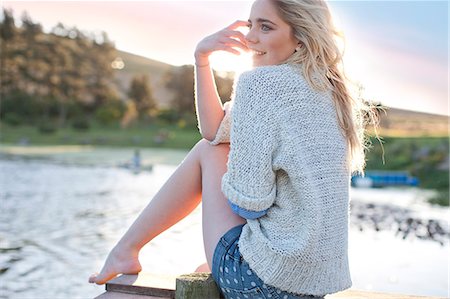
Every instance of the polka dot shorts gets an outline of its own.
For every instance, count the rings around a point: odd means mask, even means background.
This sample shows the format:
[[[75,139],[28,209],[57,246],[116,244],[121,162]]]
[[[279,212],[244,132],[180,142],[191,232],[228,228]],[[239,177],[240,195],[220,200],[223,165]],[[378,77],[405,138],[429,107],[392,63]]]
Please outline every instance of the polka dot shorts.
[[[239,225],[228,231],[219,241],[213,256],[212,275],[219,287],[224,298],[231,299],[259,298],[264,299],[268,298],[273,299],[301,299],[324,298],[306,295],[299,295],[286,292],[265,284],[249,267],[248,263],[244,261],[238,247],[238,242],[242,229],[243,225]]]

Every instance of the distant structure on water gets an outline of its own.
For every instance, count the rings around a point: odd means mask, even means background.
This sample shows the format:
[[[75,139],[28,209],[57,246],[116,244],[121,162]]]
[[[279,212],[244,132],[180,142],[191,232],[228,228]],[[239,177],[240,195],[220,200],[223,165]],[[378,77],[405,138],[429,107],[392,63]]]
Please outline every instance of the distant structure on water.
[[[151,164],[146,164],[142,163],[141,155],[139,149],[135,149],[133,156],[130,160],[123,163],[119,163],[118,166],[122,168],[130,169],[133,173],[137,174],[141,172],[142,171],[152,171],[153,169],[153,165]]]
[[[419,182],[418,178],[411,176],[408,172],[404,171],[367,171],[364,176],[359,175],[353,176],[351,180],[351,185],[355,187],[364,187],[368,188],[373,187],[399,186],[418,186]]]

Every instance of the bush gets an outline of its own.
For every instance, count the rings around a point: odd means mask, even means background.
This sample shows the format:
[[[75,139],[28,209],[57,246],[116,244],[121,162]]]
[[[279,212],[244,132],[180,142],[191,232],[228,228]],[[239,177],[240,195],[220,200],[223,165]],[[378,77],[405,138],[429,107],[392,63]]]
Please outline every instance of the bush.
[[[45,97],[41,103],[41,107],[42,113],[48,117],[53,119],[59,117],[60,111],[62,105],[67,106],[67,104],[65,103],[60,103],[57,98],[49,97]]]
[[[83,104],[75,101],[69,101],[69,102],[65,104],[67,109],[67,118],[70,120],[79,118],[84,116],[85,112]]]
[[[172,109],[162,109],[158,111],[157,116],[158,120],[160,120],[170,124],[171,122],[172,124],[174,123],[180,118],[178,113],[176,110]]]
[[[35,99],[31,96],[19,91],[16,91],[4,96],[1,101],[0,117],[6,120],[8,114],[15,114],[15,116],[12,116],[12,122],[20,121],[20,123],[31,123],[41,115],[42,108],[40,103]]]
[[[40,122],[38,126],[38,130],[42,133],[45,134],[51,134],[57,131],[57,126],[56,128],[55,124],[48,120],[43,120],[45,121]]]
[[[108,125],[119,121],[123,116],[126,108],[124,103],[120,101],[116,100],[111,100],[103,105],[99,108],[97,110],[95,114],[95,117],[98,122],[105,125]]]
[[[3,121],[9,124],[14,126],[18,126],[18,125],[22,124],[22,120],[20,117],[20,116],[13,112],[8,112],[10,113],[6,113],[3,118]]]
[[[186,127],[187,128],[197,128],[197,118],[195,114],[190,113],[186,113],[184,114],[183,114],[178,123],[179,127],[182,128]],[[183,124],[183,126],[180,126],[180,120]]]
[[[438,190],[438,191],[437,195],[428,200],[432,204],[436,204],[442,206],[449,206],[449,191],[447,190]]]
[[[89,120],[85,117],[81,117],[76,119],[72,122],[72,127],[76,130],[81,131],[85,131],[89,130],[90,126],[90,124]]]

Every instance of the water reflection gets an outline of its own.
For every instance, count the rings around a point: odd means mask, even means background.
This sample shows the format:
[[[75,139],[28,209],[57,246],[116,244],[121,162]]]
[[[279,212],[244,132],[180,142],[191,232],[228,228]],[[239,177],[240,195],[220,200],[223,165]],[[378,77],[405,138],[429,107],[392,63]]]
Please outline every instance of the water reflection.
[[[124,230],[161,183],[158,178],[148,174],[133,175],[128,171],[103,166],[99,167],[61,163],[48,160],[0,160],[1,174],[0,184],[2,212],[0,216],[0,248],[1,252],[0,267],[2,282],[1,298],[55,298],[62,295],[67,298],[79,298],[94,297],[93,288],[86,284],[86,278],[93,267],[92,262],[103,257],[116,239],[118,234]],[[171,169],[164,169],[162,165],[162,175]]]
[[[129,170],[115,167],[117,161],[123,161],[129,153],[110,150],[40,156],[40,159],[0,155],[0,188],[1,192],[0,235],[0,271],[1,287],[0,298],[92,298],[101,293],[103,288],[87,284],[87,278],[91,272],[99,270],[109,250],[170,175],[184,156],[184,152],[171,152],[166,156],[160,152],[142,152],[142,158],[154,165],[153,171],[136,174]],[[355,288],[366,288],[369,283],[375,286],[376,291],[389,290],[395,281],[395,292],[446,296],[446,287],[442,282],[447,280],[440,274],[445,272],[445,257],[448,250],[448,231],[442,210],[425,206],[407,192],[402,191],[389,193],[397,202],[379,190],[353,190],[352,201],[351,226],[352,230],[351,241],[352,272]],[[177,274],[191,272],[205,260],[201,235],[201,206],[194,213],[146,246],[141,253],[141,261],[146,271],[158,273]],[[416,248],[417,252],[407,259],[415,262],[410,267],[419,267],[414,279],[426,281],[430,276],[424,269],[432,268],[439,278],[423,287],[416,283],[417,289],[402,289],[403,282],[399,277],[409,276],[391,269],[389,281],[385,282],[386,273],[379,269],[380,262],[371,265],[366,255],[374,248],[390,248],[390,252],[384,256],[385,264],[394,264],[404,256],[404,241],[417,242],[409,249]],[[430,252],[425,265],[420,265],[422,252]],[[368,267],[380,275],[376,277],[370,277],[367,272]],[[162,164],[157,161],[169,161],[172,166]],[[382,240],[373,237],[370,232],[375,232]],[[397,237],[398,241],[392,240],[387,234]],[[183,254],[177,249],[183,244]],[[398,257],[396,247],[400,248]],[[438,247],[430,246],[439,243]]]

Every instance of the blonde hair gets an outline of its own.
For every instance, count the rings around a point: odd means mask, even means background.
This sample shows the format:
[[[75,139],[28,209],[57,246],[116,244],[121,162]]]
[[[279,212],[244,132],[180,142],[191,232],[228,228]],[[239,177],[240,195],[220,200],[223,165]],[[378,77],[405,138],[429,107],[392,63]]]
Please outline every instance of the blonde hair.
[[[342,69],[342,59],[343,55],[338,46],[336,38],[343,38],[343,34],[335,28],[329,8],[324,0],[273,0],[281,18],[291,26],[295,38],[300,41],[301,47],[297,48],[295,53],[288,58],[284,63],[293,63],[302,64],[306,80],[314,88],[318,90],[332,90],[338,120],[343,133],[347,139],[349,148],[349,165],[352,172],[357,172],[362,174],[365,166],[365,150],[369,147],[368,139],[365,134],[365,128],[368,123],[373,123],[376,132],[378,121],[376,112],[369,103],[363,101],[360,97],[354,98],[347,87],[348,82]]]

